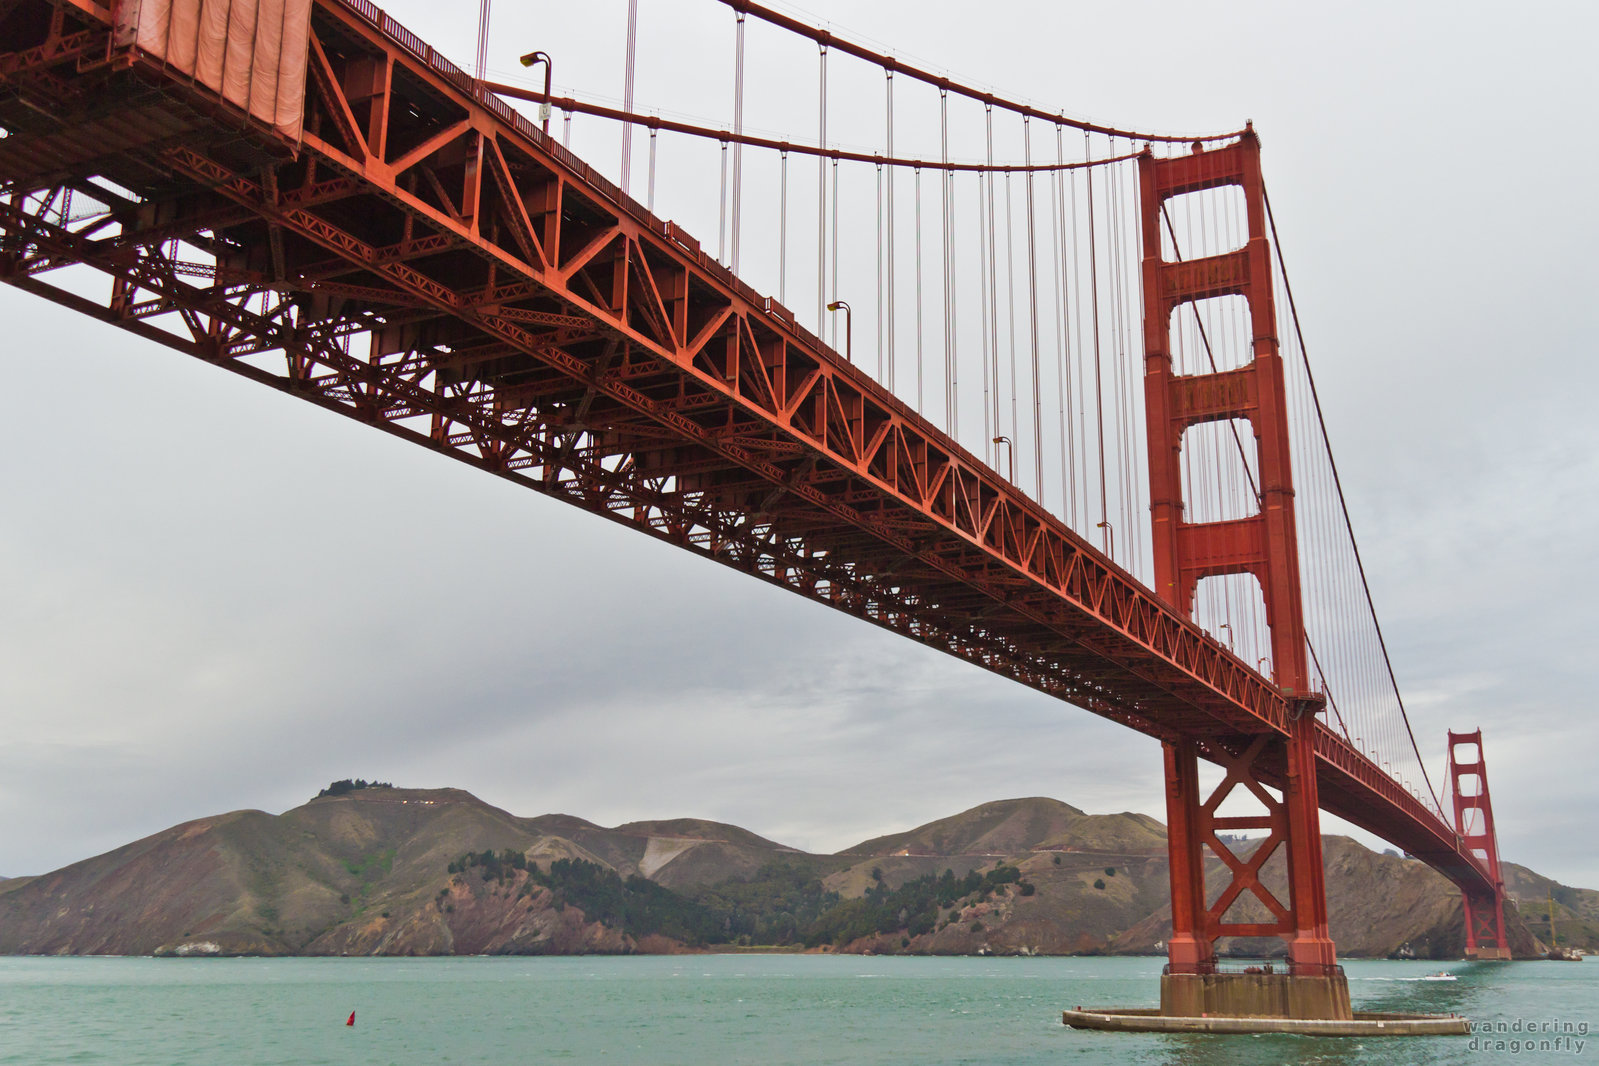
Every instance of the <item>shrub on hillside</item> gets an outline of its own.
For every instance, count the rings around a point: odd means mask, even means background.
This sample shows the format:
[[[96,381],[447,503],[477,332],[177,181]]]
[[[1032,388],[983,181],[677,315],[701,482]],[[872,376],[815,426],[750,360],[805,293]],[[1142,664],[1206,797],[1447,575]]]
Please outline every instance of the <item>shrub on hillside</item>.
[[[342,796],[358,790],[373,788],[393,788],[392,783],[375,781],[369,782],[364,779],[345,779],[333,782],[327,787],[319,791],[317,798]]]

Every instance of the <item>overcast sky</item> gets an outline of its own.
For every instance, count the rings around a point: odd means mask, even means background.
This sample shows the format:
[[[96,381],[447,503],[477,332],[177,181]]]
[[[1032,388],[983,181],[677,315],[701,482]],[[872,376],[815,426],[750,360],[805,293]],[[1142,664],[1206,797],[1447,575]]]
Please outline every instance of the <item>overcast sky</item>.
[[[10,289],[0,287],[0,723],[0,876],[43,872],[190,818],[237,808],[289,809],[345,775],[467,789],[520,815],[562,811],[604,823],[693,815],[728,821],[797,847],[829,851],[1001,797],[1046,794],[1095,812],[1137,810],[1164,820],[1159,745],[1134,733],[844,616]],[[1591,4],[1232,4],[1016,2],[980,10],[965,2],[810,3],[807,17],[973,82],[1079,116],[1155,130],[1215,131],[1254,121],[1338,460],[1399,681],[1435,773],[1446,728],[1483,728],[1503,856],[1570,883],[1599,886],[1590,813],[1598,804],[1593,538],[1599,523],[1599,419],[1594,418],[1595,68],[1589,51],[1599,20]],[[620,98],[623,0],[498,11],[492,69],[537,46],[556,55],[556,86],[594,98]],[[722,85],[732,15],[713,0],[643,0],[639,107],[668,70]],[[392,0],[393,16],[470,67],[474,20],[420,0]]]

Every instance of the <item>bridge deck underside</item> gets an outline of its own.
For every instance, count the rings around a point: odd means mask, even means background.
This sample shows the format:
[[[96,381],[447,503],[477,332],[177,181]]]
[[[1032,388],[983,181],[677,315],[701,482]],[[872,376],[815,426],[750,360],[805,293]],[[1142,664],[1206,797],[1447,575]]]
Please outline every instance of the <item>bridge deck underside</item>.
[[[0,9],[0,105],[0,279],[886,627],[1154,736],[1236,746],[1253,734],[1284,731],[1291,701],[1063,525],[698,250],[457,72],[336,0],[315,4],[303,144],[289,143],[199,89],[136,57],[117,58],[93,9],[51,23],[51,5],[32,0]],[[1483,880],[1441,821],[1339,737],[1322,730],[1323,806],[1413,852],[1464,885]],[[50,275],[81,264],[110,277],[109,296]]]

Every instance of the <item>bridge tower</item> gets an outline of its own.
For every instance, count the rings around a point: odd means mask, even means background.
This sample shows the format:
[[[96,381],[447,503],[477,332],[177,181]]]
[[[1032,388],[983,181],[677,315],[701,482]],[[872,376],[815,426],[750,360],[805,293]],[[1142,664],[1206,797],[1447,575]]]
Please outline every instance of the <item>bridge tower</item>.
[[[1147,150],[1140,160],[1146,367],[1145,389],[1156,593],[1191,618],[1198,582],[1213,575],[1252,574],[1261,585],[1277,684],[1294,711],[1287,736],[1263,735],[1218,741],[1170,740],[1164,746],[1173,927],[1162,985],[1162,1014],[1275,1014],[1303,1018],[1350,1018],[1350,1003],[1327,926],[1314,740],[1320,697],[1310,692],[1300,582],[1283,360],[1280,356],[1258,139],[1250,129],[1235,143],[1208,151],[1197,142],[1189,154],[1159,160]],[[1257,444],[1259,508],[1249,517],[1203,523],[1186,521],[1181,470],[1184,431],[1203,422],[1247,418]],[[1180,375],[1173,372],[1171,317],[1183,304],[1232,294],[1247,300],[1253,359],[1236,369]],[[1247,243],[1239,249],[1185,261],[1164,259],[1162,236],[1168,199],[1225,186],[1241,187],[1247,213]],[[1223,937],[1280,936],[1287,945],[1288,975],[1219,974],[1214,944]],[[1218,831],[1265,828],[1269,834],[1247,860],[1237,857],[1219,840]],[[1286,854],[1289,898],[1280,901],[1259,879],[1263,865],[1280,849]],[[1268,812],[1254,817],[1223,817],[1217,809],[1235,789],[1247,789]],[[1224,863],[1230,879],[1214,901],[1206,901],[1204,855],[1206,848]],[[1230,922],[1228,912],[1245,892],[1265,906],[1270,922]],[[1201,742],[1207,758],[1224,766],[1225,778],[1211,795],[1202,794],[1198,774]],[[1282,782],[1280,800],[1262,786],[1262,777]]]
[[[1483,753],[1481,729],[1468,733],[1448,732],[1449,762],[1455,826],[1464,847],[1483,862],[1493,884],[1493,893],[1463,892],[1467,959],[1509,960],[1511,956],[1505,931],[1504,912],[1505,893],[1497,848],[1497,841]],[[1475,748],[1475,759],[1469,761],[1460,754],[1461,750]]]

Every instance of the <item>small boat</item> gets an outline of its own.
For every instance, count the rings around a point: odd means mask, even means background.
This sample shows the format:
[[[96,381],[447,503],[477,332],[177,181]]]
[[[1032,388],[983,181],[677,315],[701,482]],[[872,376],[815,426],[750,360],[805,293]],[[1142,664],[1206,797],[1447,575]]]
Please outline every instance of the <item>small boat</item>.
[[[1423,976],[1418,980],[1427,981],[1454,981],[1458,980],[1457,976],[1445,971],[1441,971]]]

